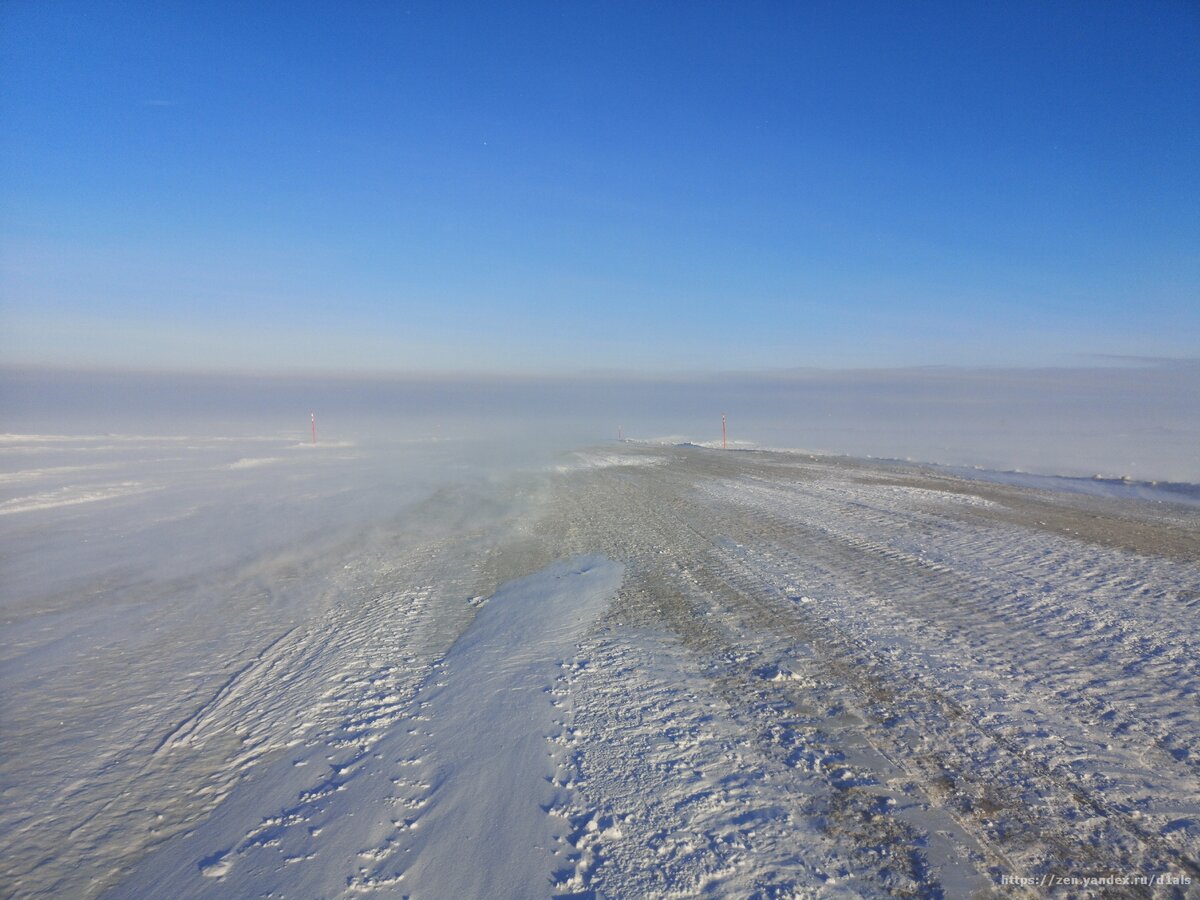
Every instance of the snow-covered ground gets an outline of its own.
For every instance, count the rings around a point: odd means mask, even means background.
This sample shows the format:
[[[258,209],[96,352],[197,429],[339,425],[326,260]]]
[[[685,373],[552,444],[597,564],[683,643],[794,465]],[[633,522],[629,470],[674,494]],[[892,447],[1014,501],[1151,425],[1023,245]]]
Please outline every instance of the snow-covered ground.
[[[0,885],[13,896],[739,897],[1044,894],[1043,879],[1167,879],[1157,886],[1059,885],[1056,894],[1196,896],[1200,882],[1200,513],[1194,505],[967,478],[945,470],[797,454],[621,443],[494,471],[455,442],[302,447],[294,439],[54,438],[43,434],[0,443],[3,651],[0,657]]]

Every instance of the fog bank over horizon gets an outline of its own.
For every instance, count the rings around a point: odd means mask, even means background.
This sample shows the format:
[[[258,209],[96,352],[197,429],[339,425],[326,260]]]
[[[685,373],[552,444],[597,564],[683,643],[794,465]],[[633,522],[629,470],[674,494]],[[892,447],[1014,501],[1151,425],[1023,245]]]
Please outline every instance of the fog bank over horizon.
[[[9,368],[0,373],[0,431],[12,434],[142,434],[211,437],[261,435],[309,440],[309,412],[315,412],[321,442],[479,441],[501,466],[547,460],[559,451],[623,436],[643,440],[721,442],[721,414],[728,417],[730,446],[785,448],[1047,474],[1200,482],[1200,361],[1182,360],[1136,366],[1045,369],[920,368],[881,370],[823,370],[683,376],[359,376],[127,373]]]

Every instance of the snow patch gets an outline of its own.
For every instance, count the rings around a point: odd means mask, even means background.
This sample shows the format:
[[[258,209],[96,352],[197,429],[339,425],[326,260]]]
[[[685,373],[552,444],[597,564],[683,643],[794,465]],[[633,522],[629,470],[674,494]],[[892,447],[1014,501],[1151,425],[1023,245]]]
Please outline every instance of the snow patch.
[[[0,502],[0,515],[8,515],[78,505],[140,494],[153,489],[138,482],[130,481],[84,488],[76,486],[69,486],[46,492]]]
[[[598,453],[575,453],[567,463],[556,465],[555,470],[562,474],[580,470],[606,468],[618,466],[637,466],[660,465],[667,461],[664,457],[614,453],[610,454]]]
[[[357,446],[353,441],[330,441],[322,440],[316,443],[309,441],[301,441],[293,445],[292,449],[309,450],[344,449]]]
[[[224,467],[230,470],[239,470],[259,467],[273,464],[284,461],[281,457],[250,457],[248,458],[242,458]]]

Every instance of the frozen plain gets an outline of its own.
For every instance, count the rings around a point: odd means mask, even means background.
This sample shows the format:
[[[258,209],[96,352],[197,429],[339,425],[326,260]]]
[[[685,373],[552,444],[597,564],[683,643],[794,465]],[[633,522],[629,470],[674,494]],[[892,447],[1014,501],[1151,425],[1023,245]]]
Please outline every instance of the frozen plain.
[[[1200,876],[1200,509],[1189,495],[1141,490],[1146,499],[973,480],[935,469],[801,454],[626,443],[579,451],[521,471],[481,470],[452,441],[369,450],[277,440],[26,436],[5,440],[0,525],[4,550],[0,840],[3,892],[16,896],[857,896],[1045,893],[1008,880],[1166,877],[1160,886],[1062,886],[1056,894],[1196,896]],[[439,473],[418,481],[395,475],[398,469]]]

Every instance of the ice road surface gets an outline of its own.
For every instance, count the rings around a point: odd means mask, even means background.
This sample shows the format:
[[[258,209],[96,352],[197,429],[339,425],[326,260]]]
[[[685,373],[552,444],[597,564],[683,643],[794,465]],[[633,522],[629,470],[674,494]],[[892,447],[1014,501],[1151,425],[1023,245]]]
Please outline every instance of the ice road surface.
[[[1165,876],[1169,883],[1127,889],[1134,896],[1195,896],[1200,882],[1200,512],[1195,505],[973,480],[935,469],[787,453],[617,443],[496,473],[455,445],[301,448],[272,439],[200,442],[138,437],[66,441],[34,436],[4,443],[0,530],[4,548],[0,840],[1,890],[11,896],[809,897],[1021,895],[1005,878]]]

